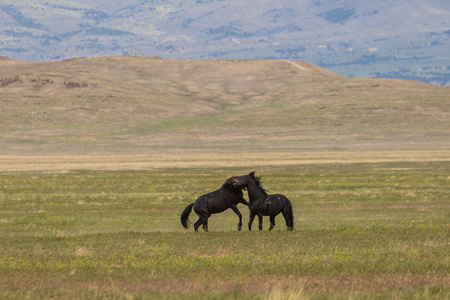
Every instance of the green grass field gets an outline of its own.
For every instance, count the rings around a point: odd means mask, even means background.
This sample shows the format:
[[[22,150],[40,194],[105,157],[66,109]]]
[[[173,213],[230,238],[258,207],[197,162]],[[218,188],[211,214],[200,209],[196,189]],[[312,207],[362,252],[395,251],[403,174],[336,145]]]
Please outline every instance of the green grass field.
[[[449,253],[450,227],[450,122],[450,89],[411,81],[370,78],[346,78],[305,62],[278,60],[170,60],[145,57],[120,56],[52,62],[24,62],[2,59],[0,66],[0,299],[382,299],[450,299]],[[282,216],[277,217],[275,231],[267,232],[269,221],[265,220],[264,231],[237,231],[238,217],[230,210],[210,218],[209,233],[183,230],[179,218],[184,208],[203,194],[218,189],[229,176],[246,174],[254,170],[263,177],[264,187],[272,193],[283,193],[293,202],[296,231],[286,232]],[[239,205],[246,224],[249,216],[247,207]]]
[[[0,299],[73,299],[248,299],[450,299],[449,227],[450,223],[450,162],[409,162],[313,164],[255,168],[258,174],[263,176],[264,187],[272,193],[283,193],[293,202],[296,231],[286,232],[282,215],[278,216],[274,231],[268,232],[268,219],[264,219],[264,231],[236,231],[238,219],[231,210],[211,217],[209,224],[210,233],[185,231],[179,221],[180,212],[200,195],[218,188],[228,176],[245,174],[252,170],[243,167],[221,168],[178,168],[135,171],[0,172]],[[239,205],[246,224],[249,215],[247,207]],[[192,213],[191,221],[197,220]]]

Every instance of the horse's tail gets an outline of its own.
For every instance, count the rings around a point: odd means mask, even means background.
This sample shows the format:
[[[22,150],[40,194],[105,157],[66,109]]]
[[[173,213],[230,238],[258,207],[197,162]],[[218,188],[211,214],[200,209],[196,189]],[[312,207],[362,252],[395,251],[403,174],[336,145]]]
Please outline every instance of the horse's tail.
[[[293,230],[294,228],[294,217],[293,212],[292,205],[293,204],[289,203],[289,214],[290,222],[290,226],[289,230]]]
[[[189,216],[192,210],[194,203],[193,203],[189,205],[184,209],[184,210],[181,215],[181,218],[180,218],[182,226],[186,229],[190,228],[189,227]]]

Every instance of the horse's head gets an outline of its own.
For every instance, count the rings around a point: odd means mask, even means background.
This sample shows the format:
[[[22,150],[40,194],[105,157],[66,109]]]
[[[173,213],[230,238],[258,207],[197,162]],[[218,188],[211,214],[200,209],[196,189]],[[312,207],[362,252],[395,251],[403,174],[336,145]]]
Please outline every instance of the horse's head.
[[[241,189],[247,189],[248,185],[252,183],[253,182],[257,182],[259,186],[259,180],[256,176],[255,178],[255,171],[251,172],[247,175],[240,176],[236,176],[229,178],[229,182],[233,187]]]
[[[241,178],[245,176],[234,176],[227,179],[224,184],[225,187],[233,189],[244,189],[245,187],[243,183],[244,182]]]

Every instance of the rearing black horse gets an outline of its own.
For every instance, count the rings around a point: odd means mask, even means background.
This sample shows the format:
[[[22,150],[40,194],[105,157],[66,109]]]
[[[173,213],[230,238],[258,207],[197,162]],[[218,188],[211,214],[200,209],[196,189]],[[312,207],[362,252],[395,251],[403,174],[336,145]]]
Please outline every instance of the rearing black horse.
[[[255,172],[252,172],[247,175],[229,178],[233,181],[233,186],[244,189],[247,188],[248,192],[249,200],[250,218],[248,226],[250,231],[255,216],[257,215],[259,219],[259,230],[262,230],[262,226],[263,216],[270,216],[270,231],[275,227],[275,217],[280,213],[282,213],[286,222],[287,230],[290,231],[294,229],[294,220],[292,206],[290,201],[286,196],[279,194],[268,195],[265,189],[263,189],[259,178],[255,176]]]
[[[189,229],[189,216],[192,210],[199,216],[199,220],[194,223],[194,228],[197,233],[198,227],[203,224],[203,229],[208,232],[208,218],[213,214],[220,213],[230,208],[238,215],[239,219],[238,230],[240,231],[242,227],[242,216],[236,205],[240,203],[244,204],[248,206],[249,204],[243,197],[242,189],[234,186],[233,181],[235,177],[228,178],[220,189],[201,196],[193,203],[187,206],[181,214],[181,223],[185,229]]]

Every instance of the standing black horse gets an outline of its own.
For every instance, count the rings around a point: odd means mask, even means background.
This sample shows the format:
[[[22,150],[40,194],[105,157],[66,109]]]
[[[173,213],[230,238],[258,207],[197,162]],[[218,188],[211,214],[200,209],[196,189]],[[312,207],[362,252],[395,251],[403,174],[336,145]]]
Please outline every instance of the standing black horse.
[[[291,231],[294,227],[294,220],[292,206],[290,201],[286,196],[279,194],[268,195],[265,189],[263,189],[259,178],[255,176],[255,172],[252,172],[247,175],[229,178],[233,181],[233,186],[244,189],[247,188],[248,192],[249,200],[250,218],[248,226],[250,231],[255,216],[257,215],[259,219],[259,230],[262,230],[262,224],[263,216],[270,216],[270,231],[275,227],[275,217],[280,213],[282,213],[286,222],[287,230]]]
[[[238,230],[240,231],[242,227],[242,216],[236,205],[240,203],[244,204],[248,206],[249,204],[243,197],[242,189],[234,186],[233,183],[234,177],[227,179],[220,189],[201,196],[193,203],[187,206],[182,213],[181,218],[181,223],[185,229],[189,229],[189,218],[192,208],[199,217],[199,220],[194,225],[195,231],[198,231],[198,227],[203,224],[203,229],[208,232],[208,218],[213,214],[220,213],[230,208],[238,215],[239,219]]]

